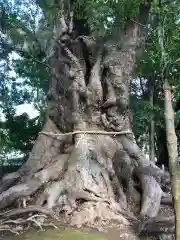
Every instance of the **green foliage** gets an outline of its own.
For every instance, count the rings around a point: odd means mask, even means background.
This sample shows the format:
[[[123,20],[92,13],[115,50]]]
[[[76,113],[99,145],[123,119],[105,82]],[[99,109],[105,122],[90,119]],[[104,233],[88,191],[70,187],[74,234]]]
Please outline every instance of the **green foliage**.
[[[15,73],[16,71],[17,76],[23,78],[24,80],[24,84],[32,88],[37,89],[42,89],[44,93],[47,93],[48,89],[48,81],[50,77],[48,72],[46,68],[40,63],[35,62],[33,59],[30,59],[26,58],[24,59],[20,59],[14,60],[13,65]]]
[[[75,1],[74,2],[75,16],[79,19],[84,18],[88,20],[89,25],[91,29],[91,31],[99,31],[103,33],[107,32],[107,30],[112,30],[112,26],[114,26],[114,23],[119,26],[123,27],[127,21],[131,20],[137,17],[139,12],[138,13],[139,9],[140,1],[136,1],[130,0],[128,1],[124,0],[118,1],[114,1],[106,0],[108,1],[101,0],[97,1],[93,0],[77,0]]]
[[[39,131],[41,130],[45,115],[44,114],[46,103],[45,95],[48,89],[47,85],[49,77],[46,62],[45,55],[40,46],[39,41],[35,33],[39,23],[40,17],[42,13],[41,9],[32,0],[24,1],[17,0],[12,2],[8,1],[5,2],[0,0],[1,13],[0,16],[1,23],[0,56],[0,104],[1,112],[4,114],[5,120],[1,119],[0,126],[0,133],[1,137],[0,142],[0,160],[5,162],[10,153],[14,154],[19,153],[27,155],[31,149]],[[36,119],[30,119],[26,113],[19,116],[14,115],[16,114],[15,107],[24,103],[32,103],[40,112],[40,116]],[[13,55],[15,51],[18,55],[17,56]]]
[[[39,121],[39,117],[38,117],[31,119],[29,117],[26,113],[23,114],[18,116],[6,115],[6,121],[3,125],[5,126],[3,126],[6,130],[7,131],[11,147],[17,150],[19,150],[26,154],[31,150],[35,140],[36,140],[37,136],[40,131],[42,127],[43,122]]]

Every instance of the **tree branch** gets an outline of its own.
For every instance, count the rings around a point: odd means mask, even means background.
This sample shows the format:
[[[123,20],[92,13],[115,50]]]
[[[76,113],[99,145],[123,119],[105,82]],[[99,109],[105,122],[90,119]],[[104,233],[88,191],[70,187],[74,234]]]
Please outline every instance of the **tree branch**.
[[[52,67],[46,63],[41,61],[36,58],[30,53],[16,47],[10,46],[10,48],[11,50],[21,54],[23,55],[27,55],[28,56],[37,63],[38,63],[45,66],[45,67],[50,68]]]
[[[142,78],[140,77],[139,76],[140,81],[140,85],[143,96],[145,95],[145,93],[142,82]]]

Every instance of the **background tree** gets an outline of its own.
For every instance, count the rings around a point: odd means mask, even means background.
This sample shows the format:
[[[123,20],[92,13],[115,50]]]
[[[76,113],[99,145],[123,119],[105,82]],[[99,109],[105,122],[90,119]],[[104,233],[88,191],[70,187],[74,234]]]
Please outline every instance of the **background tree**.
[[[158,34],[156,30],[150,32],[149,37],[146,43],[146,48],[143,55],[138,64],[137,72],[137,76],[141,79],[141,86],[143,86],[143,90],[140,95],[135,98],[141,99],[140,103],[145,110],[141,110],[141,108],[136,108],[139,116],[134,124],[135,127],[134,130],[136,133],[137,125],[141,136],[142,132],[148,132],[147,127],[145,131],[145,128],[151,118],[151,114],[155,115],[154,116],[155,124],[155,147],[156,153],[157,163],[160,167],[163,163],[168,168],[168,158],[166,142],[166,132],[164,118],[164,101],[163,84],[161,78],[162,67],[161,64],[161,54],[160,50]],[[177,14],[178,8],[175,9],[174,6],[168,5],[168,9],[163,3],[163,10],[161,14],[163,21],[163,28],[165,39],[165,49],[167,53],[167,60],[170,64],[167,71],[169,80],[173,87],[173,105],[175,106],[178,99],[179,77],[178,67],[179,67],[178,62],[174,65],[170,63],[176,62],[179,57],[177,50],[179,47],[179,35]],[[154,88],[154,106],[152,109],[148,102],[148,87],[151,86],[151,82],[153,82]],[[178,128],[179,116],[178,111],[175,115],[176,129],[176,133],[178,137]],[[159,10],[157,8],[153,10],[157,13]],[[134,98],[134,104],[139,103]],[[142,119],[144,121],[138,121],[138,118]],[[134,121],[136,118],[136,113],[135,116]]]
[[[171,88],[169,84],[168,78],[168,72],[166,72],[166,67],[168,66],[166,49],[165,48],[166,37],[164,34],[164,19],[161,13],[164,9],[159,2],[158,27],[158,32],[159,44],[161,51],[161,64],[162,68],[161,77],[163,82],[164,80],[164,94],[165,116],[166,129],[167,141],[167,145],[169,160],[170,169],[171,175],[171,179],[172,191],[174,202],[174,206],[176,217],[176,240],[180,239],[180,220],[179,216],[180,212],[180,204],[179,195],[180,191],[179,184],[179,163],[177,147],[177,139],[175,131],[174,120],[174,114],[172,106],[172,101]]]

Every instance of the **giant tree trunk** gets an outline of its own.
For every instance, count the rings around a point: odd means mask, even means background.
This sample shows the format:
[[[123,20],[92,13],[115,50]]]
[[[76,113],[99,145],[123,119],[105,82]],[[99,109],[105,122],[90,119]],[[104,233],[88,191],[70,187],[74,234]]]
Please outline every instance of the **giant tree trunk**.
[[[166,201],[160,186],[163,172],[147,160],[135,142],[131,128],[131,116],[129,108],[129,85],[132,78],[138,48],[144,43],[144,36],[142,24],[132,23],[126,31],[121,41],[115,39],[98,44],[95,39],[88,39],[84,36],[74,39],[70,35],[63,33],[57,42],[54,55],[50,60],[52,77],[48,96],[49,102],[46,123],[35,144],[27,162],[17,173],[10,174],[2,179],[0,190],[0,209],[6,208],[16,203],[19,198],[26,198],[27,208],[3,214],[2,218],[30,211],[38,211],[58,217],[64,216],[65,221],[79,227],[83,225],[94,226],[106,224],[114,220],[120,224],[129,225],[130,221],[138,221],[131,211],[140,215],[152,218],[158,216],[161,200]],[[173,232],[173,218],[167,218],[161,225],[161,220],[157,219],[147,222],[139,231],[158,233],[166,231]],[[143,6],[138,22],[147,17],[149,6]],[[162,229],[162,224],[167,222],[171,228]],[[122,235],[122,239],[132,239],[130,231],[128,236]],[[66,39],[62,40],[65,35]]]

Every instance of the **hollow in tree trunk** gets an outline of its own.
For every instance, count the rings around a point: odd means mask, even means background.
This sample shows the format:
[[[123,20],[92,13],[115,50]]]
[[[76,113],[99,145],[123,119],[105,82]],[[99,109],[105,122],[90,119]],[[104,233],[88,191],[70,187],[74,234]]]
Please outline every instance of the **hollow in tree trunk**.
[[[115,37],[104,42],[84,36],[73,38],[73,34],[68,32],[70,28],[66,26],[56,42],[55,53],[50,62],[52,76],[48,96],[49,101],[46,122],[42,131],[39,135],[27,162],[18,172],[7,175],[1,180],[0,195],[0,208],[5,209],[15,204],[21,198],[26,199],[27,208],[13,210],[2,215],[3,219],[27,212],[40,212],[63,219],[68,223],[80,227],[84,225],[91,226],[104,226],[114,223],[129,226],[133,221],[138,222],[137,215],[154,219],[142,225],[139,232],[149,233],[174,232],[174,218],[162,219],[156,218],[159,212],[161,200],[167,203],[167,199],[161,189],[161,182],[164,172],[145,158],[134,139],[131,127],[131,115],[129,107],[129,86],[132,79],[138,49],[143,45],[145,39],[144,28],[141,24],[148,16],[149,6],[141,4],[140,17],[135,22],[131,23],[120,40]],[[121,239],[137,239],[138,237],[131,232],[121,234]]]

